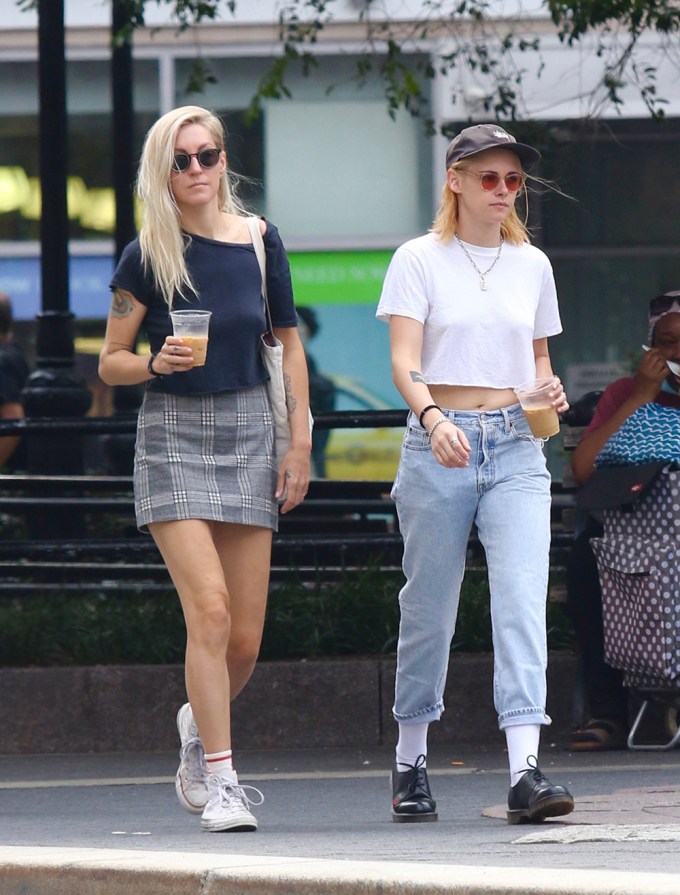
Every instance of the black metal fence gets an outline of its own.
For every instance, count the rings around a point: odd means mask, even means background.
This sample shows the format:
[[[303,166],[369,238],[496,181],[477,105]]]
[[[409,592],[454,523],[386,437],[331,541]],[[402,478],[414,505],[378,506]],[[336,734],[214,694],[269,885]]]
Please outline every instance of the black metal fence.
[[[141,590],[169,588],[169,578],[152,538],[139,532],[135,525],[132,476],[74,473],[70,465],[63,473],[49,460],[52,448],[62,455],[70,450],[81,453],[83,438],[104,435],[134,435],[137,415],[101,418],[36,418],[19,421],[0,421],[0,435],[17,435],[41,441],[41,448],[34,456],[48,458],[47,469],[0,476],[0,513],[5,515],[4,535],[0,540],[0,590],[29,594],[39,590]],[[377,563],[383,569],[399,569],[401,561],[402,543],[395,506],[390,496],[392,481],[313,479],[305,503],[280,519],[279,531],[274,536],[272,556],[272,580],[277,581],[292,572],[308,580],[332,579],[347,570]],[[407,414],[405,410],[340,411],[319,415],[314,424],[318,429],[403,427]],[[551,558],[553,567],[563,566],[572,538],[570,527],[563,525],[564,511],[573,508],[573,494],[556,483],[553,487],[552,539]],[[473,531],[469,542],[468,557],[469,565],[484,565],[484,553]]]

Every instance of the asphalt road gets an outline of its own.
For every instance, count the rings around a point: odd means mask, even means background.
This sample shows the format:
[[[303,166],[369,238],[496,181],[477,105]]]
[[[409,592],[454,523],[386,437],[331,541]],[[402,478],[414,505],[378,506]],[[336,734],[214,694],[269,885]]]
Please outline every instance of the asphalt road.
[[[348,861],[412,862],[416,878],[418,863],[526,868],[528,875],[536,868],[588,869],[680,874],[680,752],[617,752],[594,755],[573,754],[561,748],[543,747],[541,766],[552,780],[568,785],[576,800],[576,811],[567,818],[533,826],[509,826],[503,817],[508,781],[505,752],[500,746],[437,752],[428,761],[432,789],[439,806],[440,822],[421,825],[391,823],[389,811],[389,772],[392,749],[238,753],[237,764],[241,781],[257,786],[265,795],[265,803],[255,811],[261,826],[257,833],[209,834],[201,832],[198,818],[183,812],[176,800],[173,782],[177,755],[165,753],[0,757],[0,846],[118,849],[171,853],[304,857]]]

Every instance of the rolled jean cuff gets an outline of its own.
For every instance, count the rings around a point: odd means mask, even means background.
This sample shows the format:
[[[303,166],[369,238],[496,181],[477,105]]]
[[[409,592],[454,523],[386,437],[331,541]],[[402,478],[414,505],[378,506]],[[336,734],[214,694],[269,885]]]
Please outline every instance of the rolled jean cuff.
[[[509,727],[525,725],[540,725],[547,726],[552,724],[552,719],[545,713],[544,709],[536,707],[517,711],[517,710],[507,712],[499,716],[499,729],[503,730]]]
[[[401,715],[393,709],[393,714],[394,720],[398,723],[407,725],[412,724],[430,723],[439,720],[444,711],[444,705],[442,701],[435,706],[420,710],[418,712]]]

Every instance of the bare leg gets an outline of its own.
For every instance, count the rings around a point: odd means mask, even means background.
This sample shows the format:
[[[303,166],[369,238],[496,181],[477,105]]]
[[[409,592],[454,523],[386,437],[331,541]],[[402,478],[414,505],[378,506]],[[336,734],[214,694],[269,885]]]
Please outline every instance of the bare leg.
[[[206,753],[222,752],[231,749],[230,700],[246,683],[252,672],[260,644],[266,604],[271,548],[271,530],[199,520],[183,520],[151,524],[150,530],[165,561],[181,601],[187,630],[186,666],[185,671],[187,692]],[[233,693],[228,670],[232,665],[235,675]],[[228,659],[234,646],[234,660]]]
[[[222,564],[229,597],[231,627],[227,655],[227,665],[230,684],[230,695],[232,700],[240,693],[252,675],[260,649],[265,618],[268,593],[271,556],[272,533],[270,529],[241,525],[220,525],[215,528],[215,542]]]

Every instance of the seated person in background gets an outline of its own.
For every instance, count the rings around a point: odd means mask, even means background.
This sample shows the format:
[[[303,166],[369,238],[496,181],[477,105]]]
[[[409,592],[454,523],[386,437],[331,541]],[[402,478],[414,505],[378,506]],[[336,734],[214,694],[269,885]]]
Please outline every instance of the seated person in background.
[[[314,338],[319,331],[319,325],[316,313],[310,306],[297,306],[296,310],[298,317],[298,330],[304,346],[309,376],[309,390],[310,410],[314,416],[334,411],[336,404],[336,386],[332,379],[320,372],[315,358],[309,353],[308,342]],[[313,474],[319,478],[326,478],[326,449],[331,433],[331,429],[322,429],[315,426],[312,435],[312,448],[311,455]]]
[[[13,313],[11,301],[7,294],[0,292],[0,420],[24,419],[24,412],[21,394],[30,372],[28,363],[22,351],[12,338]],[[4,471],[11,472],[25,465],[25,444],[19,436],[2,436],[0,440],[0,468],[5,467]]]
[[[585,528],[575,540],[567,566],[568,604],[583,665],[590,717],[585,726],[572,734],[571,747],[574,751],[598,751],[625,747],[628,727],[627,706],[627,692],[623,685],[621,672],[605,664],[601,593],[597,564],[590,545],[590,538],[602,535],[601,524],[591,516]],[[608,440],[638,408],[651,401],[680,410],[680,378],[669,370],[667,361],[680,363],[680,291],[672,291],[650,301],[649,320],[649,343],[652,347],[642,357],[635,376],[619,379],[607,388],[598,402],[593,418],[572,456],[572,467],[577,484],[583,485],[594,471],[596,458]]]

